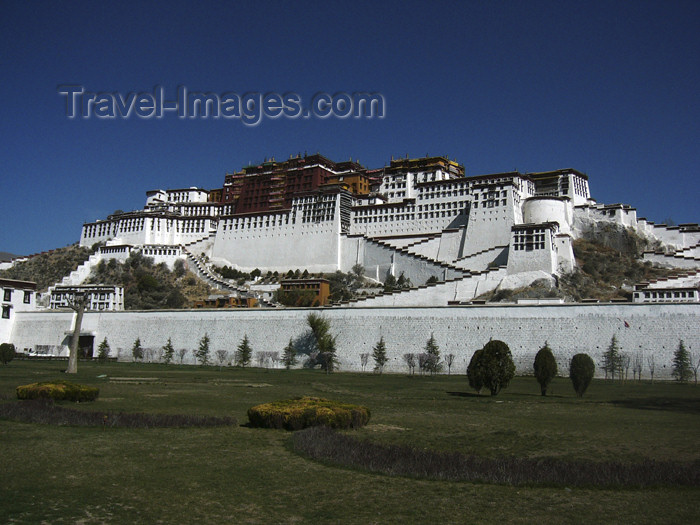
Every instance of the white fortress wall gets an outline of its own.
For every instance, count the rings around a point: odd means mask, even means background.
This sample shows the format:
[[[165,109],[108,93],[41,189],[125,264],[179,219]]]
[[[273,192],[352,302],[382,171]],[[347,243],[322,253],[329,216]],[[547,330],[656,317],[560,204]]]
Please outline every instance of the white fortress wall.
[[[134,217],[88,223],[83,225],[80,242],[80,246],[91,246],[97,242],[105,242],[111,239],[119,238],[121,243],[134,245],[147,244],[184,244],[203,238],[216,229],[216,220],[203,216],[181,217],[138,216]]]
[[[164,245],[144,245],[139,248],[139,250],[143,256],[153,258],[155,264],[165,263],[171,271],[172,270],[176,261],[185,259],[185,256],[180,246]]]
[[[438,234],[447,228],[456,228],[466,224],[468,213],[468,199],[463,197],[459,200],[453,200],[446,198],[435,198],[430,202],[423,203],[419,200],[417,204],[412,201],[385,204],[373,206],[357,206],[352,209],[351,234],[359,234],[371,237],[379,237],[416,235],[416,240],[420,240],[420,236],[427,234]],[[404,243],[397,243],[397,247],[401,247]]]
[[[438,263],[412,254],[397,250],[388,245],[358,236],[342,236],[343,245],[340,270],[348,272],[356,262],[359,253],[363,258],[358,262],[364,266],[367,277],[384,282],[389,272],[398,278],[402,272],[414,285],[424,284],[429,278],[434,276],[441,280],[462,275],[461,271],[451,268],[443,267]]]
[[[696,228],[687,230],[678,226],[668,226],[655,224],[652,228],[652,235],[659,239],[665,244],[671,245],[677,248],[683,248],[696,245],[700,242],[700,229]]]
[[[461,258],[454,262],[454,265],[460,268],[473,271],[482,271],[488,268],[489,264],[493,264],[498,266],[507,264],[509,249],[508,245],[496,246],[474,254]]]
[[[498,269],[428,286],[421,286],[417,289],[405,290],[350,302],[347,306],[372,307],[409,307],[418,304],[422,306],[446,306],[450,301],[465,302],[470,301],[477,296],[495,289],[501,284],[506,276],[506,269]]]
[[[549,222],[557,222],[559,225],[559,231],[565,233],[570,233],[570,226],[573,221],[573,209],[571,202],[568,198],[538,197],[534,197],[526,200],[523,204],[523,223],[528,224],[532,223],[539,224]]]
[[[511,235],[511,227],[515,223],[514,211],[511,206],[503,205],[499,201],[499,205],[489,208],[472,208],[467,229],[467,234],[463,252],[459,254],[460,258],[477,254],[497,246],[503,246],[509,244]]]
[[[263,271],[287,271],[291,269],[307,269],[311,272],[335,272],[340,266],[340,230],[339,211],[337,205],[327,215],[319,216],[316,221],[304,219],[302,215],[295,212],[274,212],[242,216],[228,216],[220,219],[211,254],[212,261],[222,264],[228,264],[244,271],[251,271],[257,268]]]
[[[453,263],[459,256],[463,248],[466,236],[466,225],[458,228],[451,228],[443,231],[440,237],[434,240],[437,245],[437,252],[433,258],[443,262]],[[409,251],[414,251],[413,249],[409,248]]]
[[[331,332],[337,336],[340,371],[360,371],[360,354],[370,352],[381,336],[385,338],[389,360],[387,372],[406,373],[407,369],[402,359],[404,353],[421,353],[431,333],[435,335],[442,357],[450,353],[456,354],[453,372],[464,373],[473,352],[492,338],[505,341],[511,349],[519,373],[530,373],[535,354],[547,340],[557,359],[561,375],[566,375],[570,358],[577,352],[588,352],[596,362],[598,376],[602,375],[601,362],[612,336],[616,335],[622,351],[631,354],[642,351],[645,357],[644,378],[650,377],[645,358],[653,353],[656,365],[655,379],[671,379],[673,352],[682,338],[690,352],[697,352],[700,335],[700,304],[595,304],[597,305],[479,306],[384,308],[285,309],[281,310],[197,310],[138,312],[86,312],[81,329],[95,336],[95,348],[106,336],[115,356],[120,349],[122,358],[130,359],[130,349],[138,336],[144,348],[160,349],[170,337],[175,348],[195,349],[205,334],[209,335],[211,355],[218,349],[233,352],[245,334],[249,337],[253,351],[282,351],[291,337],[296,338],[307,331],[306,317],[312,310],[331,320]],[[67,349],[67,337],[72,327],[73,312],[17,312],[10,341],[20,348],[34,348],[39,345]],[[192,363],[192,355],[188,351],[187,360]]]
[[[659,266],[669,268],[692,269],[700,268],[700,257],[691,258],[680,255],[671,255],[649,252],[645,252],[643,255],[643,260]]]
[[[248,232],[227,232],[217,236],[212,249],[212,261],[229,264],[243,271],[251,271],[257,268],[263,271],[287,271],[291,269],[307,269],[311,272],[335,272],[338,268],[339,233],[332,223],[325,225],[314,224],[310,225],[301,225],[297,228],[259,229]]]
[[[542,270],[548,273],[556,273],[558,266],[555,239],[556,225],[550,224],[535,224],[521,225],[514,229],[509,251],[507,267],[509,274]]]
[[[445,240],[443,232],[443,234],[427,240],[407,246],[403,249],[409,253],[435,260],[441,260],[445,261],[439,257],[440,250]],[[450,260],[454,258],[455,252],[451,253],[449,257]]]

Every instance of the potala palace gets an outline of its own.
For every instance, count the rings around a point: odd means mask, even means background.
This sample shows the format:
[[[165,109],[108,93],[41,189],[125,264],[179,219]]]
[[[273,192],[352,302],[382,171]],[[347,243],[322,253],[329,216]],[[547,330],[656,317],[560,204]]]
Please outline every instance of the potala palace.
[[[149,311],[123,311],[123,290],[108,283],[91,287],[93,295],[82,323],[81,344],[91,351],[102,338],[108,338],[115,355],[129,360],[128,350],[138,336],[144,348],[160,349],[170,337],[176,347],[194,349],[203,335],[210,336],[212,350],[232,351],[245,334],[255,350],[282,350],[289,340],[303,335],[308,308],[283,308],[271,301],[270,291],[251,283],[243,287],[214,273],[213,266],[228,266],[242,271],[283,272],[300,268],[312,273],[347,272],[361,264],[367,277],[379,283],[402,274],[415,286],[406,290],[363,296],[323,310],[337,335],[340,370],[360,370],[360,359],[383,336],[390,358],[387,371],[403,371],[402,354],[421,349],[432,332],[443,352],[457,355],[456,369],[465,367],[472,353],[493,337],[509,344],[520,372],[529,372],[535,352],[548,340],[563,370],[574,353],[587,352],[597,361],[615,334],[624,352],[656,356],[658,378],[669,377],[673,352],[680,338],[694,352],[700,335],[700,228],[697,224],[661,225],[639,218],[631,205],[597,203],[591,196],[588,176],[571,168],[535,173],[510,172],[466,177],[463,166],[446,157],[392,159],[388,166],[369,170],[355,161],[334,162],[318,154],[292,157],[283,162],[269,161],[225,175],[223,187],[210,190],[195,188],[148,191],[143,209],[115,214],[83,225],[79,244],[96,249],[86,262],[52,288],[50,308],[37,308],[34,284],[0,279],[4,296],[0,338],[27,352],[66,355],[75,314],[64,303],[70,292],[88,279],[92,270],[101,260],[125,260],[134,250],[172,267],[180,259],[210,284],[232,295],[255,296],[260,307]],[[679,270],[672,278],[637,285],[630,303],[577,304],[541,300],[508,305],[476,304],[473,299],[491,290],[520,288],[537,281],[555,285],[559,276],[574,269],[573,240],[604,227],[627,229],[650,241],[655,249],[644,254],[645,261]]]
[[[645,255],[656,263],[694,269],[700,262],[700,229],[697,225],[659,226],[636,217],[636,210],[628,205],[600,205],[591,198],[587,175],[572,169],[523,174],[516,172],[466,177],[463,166],[445,157],[391,160],[389,167],[370,170],[353,161],[336,163],[320,155],[294,157],[284,162],[269,161],[225,176],[223,188],[209,191],[197,188],[149,191],[144,209],[115,215],[83,225],[80,242],[84,247],[106,242],[95,258],[126,257],[134,248],[169,264],[177,258],[188,258],[205,276],[217,280],[208,269],[209,264],[226,265],[247,272],[254,270],[285,272],[296,267],[313,272],[350,271],[355,264],[363,265],[366,275],[382,283],[388,275],[403,275],[417,286],[432,278],[441,284],[360,301],[366,306],[436,306],[468,301],[496,287],[517,288],[543,278],[553,281],[559,273],[572,271],[575,265],[571,241],[597,222],[607,222],[634,229],[640,236],[657,240],[666,251]]]

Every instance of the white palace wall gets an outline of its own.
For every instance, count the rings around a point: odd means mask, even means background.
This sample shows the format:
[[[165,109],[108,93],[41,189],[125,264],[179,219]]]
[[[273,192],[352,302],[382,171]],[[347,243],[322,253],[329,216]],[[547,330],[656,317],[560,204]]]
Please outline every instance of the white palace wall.
[[[569,360],[576,352],[587,352],[594,358],[600,377],[602,356],[613,335],[617,336],[622,351],[633,355],[638,351],[655,356],[657,379],[671,379],[673,352],[682,338],[690,352],[697,352],[700,333],[700,304],[593,304],[595,305],[472,306],[383,308],[279,309],[87,312],[83,318],[82,332],[95,335],[95,347],[106,337],[114,354],[130,360],[130,348],[138,336],[144,348],[160,349],[170,337],[175,348],[195,349],[205,333],[210,337],[211,357],[219,348],[233,353],[242,338],[247,335],[254,351],[282,351],[291,337],[295,338],[307,332],[306,317],[312,310],[330,319],[332,332],[337,336],[340,371],[357,371],[361,369],[361,353],[370,353],[380,337],[384,337],[389,358],[386,371],[405,374],[407,369],[401,357],[407,352],[421,353],[431,333],[435,335],[442,357],[453,352],[456,356],[453,373],[464,373],[472,353],[493,338],[505,341],[511,349],[519,373],[530,373],[535,354],[546,340],[553,350],[562,374],[566,374]],[[73,312],[17,312],[10,341],[20,348],[52,347],[62,349],[65,356],[73,316]],[[644,377],[649,377],[645,359]],[[189,351],[186,360],[192,363],[192,355]]]

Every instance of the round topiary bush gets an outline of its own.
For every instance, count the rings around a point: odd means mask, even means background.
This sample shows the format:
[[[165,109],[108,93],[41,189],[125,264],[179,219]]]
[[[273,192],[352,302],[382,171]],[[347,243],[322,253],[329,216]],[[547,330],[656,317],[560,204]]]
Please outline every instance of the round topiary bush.
[[[78,402],[94,401],[99,396],[99,388],[73,383],[69,381],[60,380],[54,381],[35,383],[26,385],[18,386],[16,390],[18,399],[23,400],[43,399],[64,400]]]
[[[0,360],[3,364],[7,364],[14,359],[16,354],[16,350],[14,345],[10,343],[2,343],[0,346]]]
[[[321,425],[339,429],[358,428],[367,424],[370,418],[370,412],[368,408],[362,406],[336,402],[316,397],[302,397],[253,406],[248,411],[248,416],[251,426],[266,428],[282,428],[288,430],[298,430],[309,427]]]
[[[589,385],[595,373],[595,365],[592,359],[588,354],[580,353],[573,356],[570,366],[570,376],[574,389],[579,397],[582,397]]]

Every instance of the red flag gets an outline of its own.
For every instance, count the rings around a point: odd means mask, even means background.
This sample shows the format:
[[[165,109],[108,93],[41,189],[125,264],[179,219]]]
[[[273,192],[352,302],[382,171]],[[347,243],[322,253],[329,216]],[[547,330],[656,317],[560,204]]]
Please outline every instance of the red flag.
[[[630,326],[628,322],[626,321],[624,321],[624,324],[626,328],[629,328]]]

